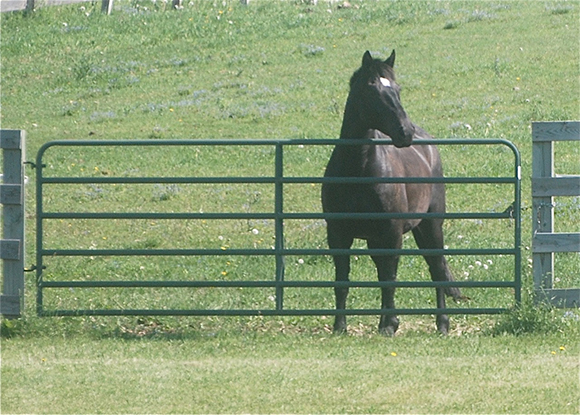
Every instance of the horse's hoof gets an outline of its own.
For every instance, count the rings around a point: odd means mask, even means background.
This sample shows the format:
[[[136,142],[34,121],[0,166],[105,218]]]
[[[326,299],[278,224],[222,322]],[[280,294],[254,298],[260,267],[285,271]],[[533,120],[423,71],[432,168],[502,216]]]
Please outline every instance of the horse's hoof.
[[[379,333],[387,337],[393,337],[398,329],[399,325],[399,319],[395,316],[381,316],[379,327]]]
[[[333,329],[333,333],[337,335],[346,334],[347,332],[347,326],[346,321],[342,320],[336,320]]]
[[[397,328],[392,326],[389,326],[385,327],[379,328],[379,333],[384,336],[387,337],[394,337],[396,332]]]
[[[448,316],[444,315],[439,315],[436,320],[437,328],[439,333],[443,336],[447,336],[449,331],[449,320]]]

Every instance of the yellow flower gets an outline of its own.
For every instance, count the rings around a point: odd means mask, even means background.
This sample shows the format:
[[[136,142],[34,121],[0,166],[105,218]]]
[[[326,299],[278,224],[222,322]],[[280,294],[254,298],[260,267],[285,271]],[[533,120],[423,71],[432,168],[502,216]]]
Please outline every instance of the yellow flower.
[[[397,353],[395,352],[391,352],[391,356],[396,357],[397,355]]]
[[[564,346],[560,346],[559,349],[561,351],[565,351],[565,347]]]

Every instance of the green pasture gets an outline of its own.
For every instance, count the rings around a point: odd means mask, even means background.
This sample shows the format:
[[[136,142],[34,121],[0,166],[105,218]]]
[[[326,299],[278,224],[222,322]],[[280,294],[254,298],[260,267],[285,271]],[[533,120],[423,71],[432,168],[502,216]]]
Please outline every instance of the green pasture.
[[[2,413],[578,413],[580,408],[579,357],[580,312],[533,305],[531,298],[531,122],[580,119],[580,1],[351,1],[351,8],[335,2],[253,0],[245,7],[238,1],[184,1],[182,10],[172,10],[166,2],[119,0],[111,16],[101,15],[99,2],[37,9],[34,13],[7,13],[0,15],[1,128],[27,130],[27,159],[32,161],[42,145],[51,140],[338,138],[350,75],[359,66],[364,50],[385,59],[394,48],[403,104],[411,118],[437,138],[504,138],[516,144],[522,156],[523,305],[502,316],[453,316],[450,337],[437,336],[433,316],[402,316],[400,333],[390,340],[377,334],[378,317],[349,317],[349,335],[331,335],[332,317],[108,317],[38,318],[35,311],[36,292],[33,273],[26,276],[25,311],[22,319],[2,322]],[[248,146],[242,148],[177,146],[126,149],[77,147],[48,149],[43,160],[45,177],[273,176],[274,147]],[[273,220],[62,220],[44,221],[45,248],[71,249],[270,248],[274,243]],[[271,184],[188,185],[184,184],[47,184],[44,209],[56,212],[272,212],[275,186]],[[270,280],[275,268],[273,257],[96,257],[47,257],[44,277],[50,281],[133,280]],[[45,309],[106,308],[273,308],[275,289],[65,289],[46,290]],[[512,176],[513,154],[502,146],[440,146],[447,176]],[[451,220],[444,223],[448,248],[508,248],[514,244],[511,220]],[[514,200],[510,185],[452,185],[447,186],[448,212],[503,212]],[[512,257],[455,256],[448,259],[457,280],[513,280]],[[284,158],[285,175],[321,176],[332,148],[305,145],[287,148]],[[292,248],[326,248],[323,220],[296,220],[285,223],[285,246]],[[288,280],[332,281],[334,271],[330,257],[287,257],[286,274]],[[285,212],[320,212],[319,184],[285,185]],[[286,289],[286,308],[333,308],[333,289]],[[513,291],[504,289],[465,289],[469,302],[449,307],[514,307]],[[576,253],[555,255],[555,288],[580,287],[580,257]],[[580,198],[555,198],[555,231],[578,232]],[[35,173],[30,169],[26,199],[27,265],[35,262]],[[578,174],[580,147],[570,142],[555,145],[556,173]],[[433,307],[436,298],[432,289],[399,289],[395,298],[399,307]],[[398,279],[416,281],[430,279],[422,257],[403,257]],[[378,289],[351,289],[349,308],[377,308],[381,297]],[[374,282],[376,273],[369,257],[353,258],[352,279]],[[414,247],[413,237],[407,237],[405,247]]]

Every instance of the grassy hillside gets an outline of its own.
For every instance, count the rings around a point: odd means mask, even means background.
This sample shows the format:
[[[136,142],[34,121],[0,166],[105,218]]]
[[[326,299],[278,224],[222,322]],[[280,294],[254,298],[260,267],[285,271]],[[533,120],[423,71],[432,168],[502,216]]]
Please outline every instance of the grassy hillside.
[[[247,8],[234,1],[215,4],[209,2],[193,2],[180,11],[159,10],[153,2],[120,2],[112,16],[103,16],[95,5],[43,8],[30,15],[4,14],[2,20],[2,120],[5,127],[26,129],[30,134],[30,152],[34,152],[42,142],[54,138],[141,138],[153,137],[176,138],[282,138],[305,137],[328,138],[337,137],[349,79],[366,49],[384,57],[394,47],[398,52],[397,66],[405,105],[414,120],[436,136],[506,137],[526,149],[531,120],[578,119],[578,87],[577,2],[428,2],[418,1],[352,2],[356,7],[341,9],[322,1],[316,7],[300,1],[276,2],[259,1]]]
[[[248,7],[233,1],[192,1],[176,12],[160,1],[117,1],[112,16],[101,15],[99,3],[43,8],[30,14],[14,13],[1,15],[1,127],[27,130],[29,161],[43,144],[54,139],[91,139],[338,138],[349,79],[367,49],[382,58],[397,50],[396,68],[404,105],[411,118],[437,138],[506,138],[521,150],[523,169],[523,271],[526,294],[531,286],[530,256],[531,212],[531,121],[580,120],[579,1],[353,1],[349,9],[324,1],[252,1]],[[27,275],[25,319],[2,324],[2,412],[465,412],[575,412],[577,408],[577,315],[529,307],[503,317],[454,316],[450,339],[435,338],[433,317],[402,317],[401,335],[388,341],[376,336],[377,317],[350,317],[349,338],[329,337],[330,318],[36,318],[34,277]],[[273,243],[272,221],[122,221],[51,220],[45,223],[44,243],[52,248],[269,248]],[[173,147],[161,150],[52,149],[47,152],[45,175],[74,177],[272,175],[272,148],[202,149]],[[51,211],[270,212],[274,192],[270,185],[48,185],[44,207]],[[87,258],[49,258],[45,278],[52,280],[185,279],[272,279],[273,260],[269,258]],[[272,307],[273,290],[66,290],[53,290],[44,300],[49,308],[98,307]],[[448,176],[498,176],[511,174],[512,157],[506,148],[441,147]],[[510,221],[446,221],[446,243],[450,248],[509,247],[513,242]],[[506,186],[448,186],[448,211],[501,212],[513,201]],[[467,256],[449,259],[457,279],[510,280],[514,271],[512,258]],[[331,148],[295,147],[286,155],[284,168],[291,175],[321,175]],[[288,247],[326,247],[323,221],[288,221],[286,231]],[[327,257],[288,258],[288,279],[332,280],[334,267]],[[319,186],[291,185],[285,188],[286,211],[320,212]],[[333,307],[332,289],[310,291],[286,290],[288,307]],[[557,198],[555,212],[558,231],[578,231],[579,198]],[[560,254],[556,261],[557,287],[580,286],[578,254]],[[509,290],[470,290],[471,306],[511,307],[514,295]],[[556,145],[556,171],[561,174],[577,174],[580,149],[576,142]],[[430,306],[435,302],[432,290],[398,290],[397,304],[404,307]],[[410,257],[401,261],[400,280],[426,280],[429,276],[422,258]],[[34,263],[34,187],[27,190],[27,263]],[[379,290],[352,290],[349,307],[378,307]],[[368,257],[354,260],[353,279],[375,281],[375,271]],[[440,391],[438,373],[450,382],[451,393]],[[74,384],[78,399],[68,399]],[[394,376],[387,380],[385,366]]]

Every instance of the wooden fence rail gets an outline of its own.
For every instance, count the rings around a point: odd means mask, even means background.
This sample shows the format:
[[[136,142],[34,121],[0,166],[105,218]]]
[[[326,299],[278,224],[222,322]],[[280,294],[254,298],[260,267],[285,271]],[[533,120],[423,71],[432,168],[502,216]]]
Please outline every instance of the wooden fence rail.
[[[580,307],[580,288],[560,289],[554,289],[554,252],[580,252],[580,233],[554,233],[554,209],[553,196],[580,196],[580,176],[558,176],[554,174],[554,155],[553,141],[577,141],[580,145],[580,122],[534,122],[532,126],[532,140],[533,144],[532,163],[532,178],[533,232],[532,245],[534,286],[537,297],[559,307]]]
[[[36,8],[46,6],[53,6],[71,4],[86,2],[95,0],[0,0],[0,12],[5,12],[20,11],[24,10],[28,11],[32,11]],[[102,12],[109,14],[111,13],[113,6],[113,0],[102,0]]]
[[[0,259],[2,260],[3,280],[2,294],[0,298],[0,313],[6,317],[12,318],[21,316],[24,293],[24,174],[25,132],[18,130],[0,130],[0,148],[3,153],[2,185],[0,183],[0,203],[2,207],[3,239],[0,240]]]
[[[38,7],[63,5],[87,2],[94,2],[97,0],[0,0],[0,12],[28,11],[32,11]],[[114,0],[101,0],[102,7],[101,11],[109,16],[111,14]],[[183,8],[182,4],[183,0],[172,0],[172,5],[173,9],[181,9]],[[243,5],[248,5],[250,0],[240,0]]]

